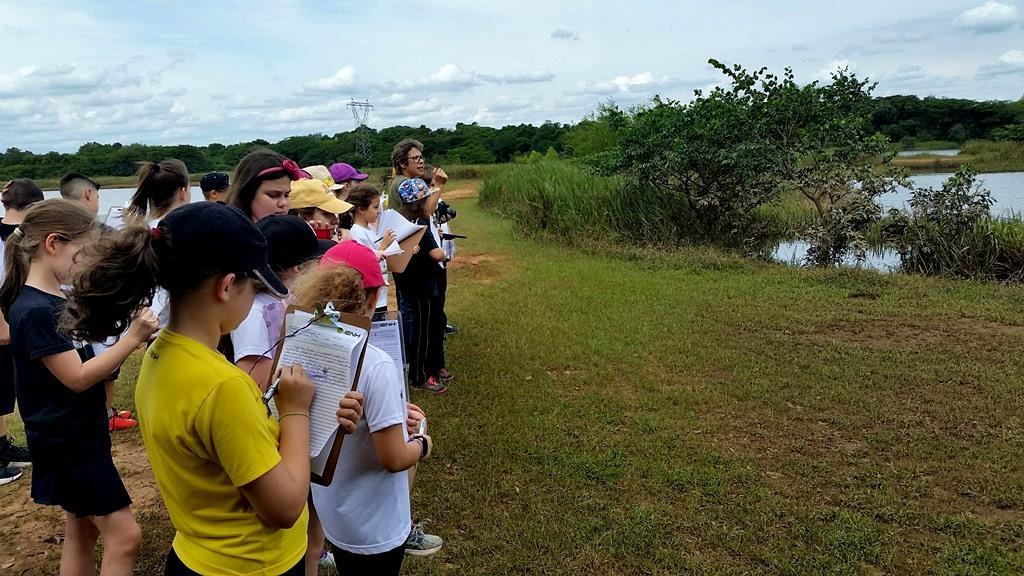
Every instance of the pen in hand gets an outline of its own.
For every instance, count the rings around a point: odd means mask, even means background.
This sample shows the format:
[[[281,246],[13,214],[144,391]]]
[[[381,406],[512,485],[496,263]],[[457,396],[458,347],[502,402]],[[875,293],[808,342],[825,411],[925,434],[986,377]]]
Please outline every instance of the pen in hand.
[[[281,382],[281,378],[277,377],[262,396],[262,401],[267,406],[268,416],[271,414],[269,403],[273,398],[276,394]]]

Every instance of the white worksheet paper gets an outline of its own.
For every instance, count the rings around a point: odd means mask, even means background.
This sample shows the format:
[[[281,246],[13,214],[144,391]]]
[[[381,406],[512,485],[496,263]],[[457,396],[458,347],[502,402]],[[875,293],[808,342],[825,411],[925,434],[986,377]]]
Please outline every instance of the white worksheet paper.
[[[324,324],[318,321],[304,328],[312,318],[311,314],[299,311],[294,311],[285,317],[285,339],[282,346],[278,367],[286,367],[296,363],[301,364],[317,388],[310,410],[310,454],[312,458],[330,450],[323,450],[338,428],[336,413],[340,402],[344,395],[354,387],[353,376],[367,338],[367,332],[361,328],[349,325]],[[272,411],[277,415],[276,403],[272,403]]]

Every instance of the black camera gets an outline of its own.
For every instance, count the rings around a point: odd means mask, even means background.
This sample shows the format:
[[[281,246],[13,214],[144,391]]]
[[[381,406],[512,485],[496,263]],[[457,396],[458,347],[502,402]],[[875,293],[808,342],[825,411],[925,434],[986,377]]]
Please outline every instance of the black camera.
[[[442,224],[448,222],[457,216],[456,210],[454,209],[444,201],[440,200],[437,205],[435,212],[438,222]]]

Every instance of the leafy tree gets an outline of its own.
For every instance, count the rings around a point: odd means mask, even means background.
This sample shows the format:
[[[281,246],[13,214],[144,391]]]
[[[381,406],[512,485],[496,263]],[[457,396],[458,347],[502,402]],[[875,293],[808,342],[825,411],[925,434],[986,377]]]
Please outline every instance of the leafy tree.
[[[694,100],[687,104],[655,97],[652,106],[636,109],[621,129],[613,168],[635,184],[669,191],[680,201],[677,206],[669,207],[677,221],[693,219],[693,226],[680,226],[692,239],[736,246],[744,244],[753,220],[754,208],[772,199],[778,192],[776,152],[767,139],[763,99],[750,90],[751,84],[758,81],[763,72],[748,74],[738,66],[731,70],[711,61],[731,77],[732,85],[727,88],[718,87],[707,94],[696,92]]]
[[[824,266],[838,264],[851,250],[860,261],[866,257],[867,243],[864,236],[869,225],[879,218],[881,210],[876,199],[906,181],[901,171],[889,165],[888,144],[884,138],[873,134],[870,122],[871,91],[875,87],[845,69],[834,72],[828,85],[814,82],[802,86],[796,83],[792,69],[786,69],[784,76],[764,75],[757,89],[766,102],[765,109],[771,125],[768,134],[780,161],[779,170],[783,185],[788,189],[797,191],[813,204],[817,215],[813,224],[801,233],[810,244],[807,259],[808,264]]]

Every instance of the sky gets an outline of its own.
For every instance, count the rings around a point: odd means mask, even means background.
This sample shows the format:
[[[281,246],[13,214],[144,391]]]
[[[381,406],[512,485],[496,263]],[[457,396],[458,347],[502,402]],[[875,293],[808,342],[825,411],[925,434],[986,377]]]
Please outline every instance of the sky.
[[[408,0],[404,2],[225,1],[203,2],[0,0],[0,150],[73,151],[86,142],[206,145],[352,130],[356,123],[346,105],[351,99],[368,100],[374,107],[367,124],[377,129],[395,125],[451,127],[460,122],[493,126],[550,121],[576,122],[608,99],[626,107],[644,103],[655,95],[682,100],[721,82],[722,76],[708,65],[708,59],[780,72],[791,65],[801,83],[828,79],[830,71],[844,66],[879,83],[875,95],[910,94],[1014,101],[1024,95],[1024,0],[859,0],[716,0],[584,0]]]

